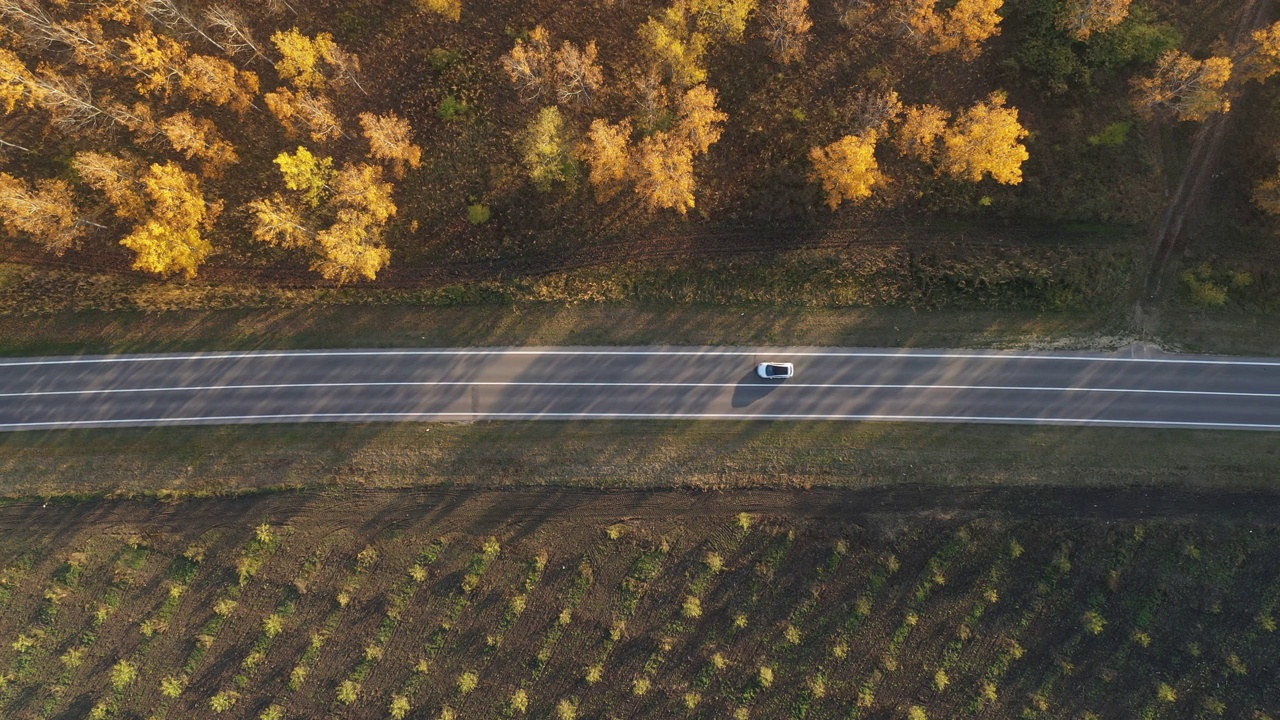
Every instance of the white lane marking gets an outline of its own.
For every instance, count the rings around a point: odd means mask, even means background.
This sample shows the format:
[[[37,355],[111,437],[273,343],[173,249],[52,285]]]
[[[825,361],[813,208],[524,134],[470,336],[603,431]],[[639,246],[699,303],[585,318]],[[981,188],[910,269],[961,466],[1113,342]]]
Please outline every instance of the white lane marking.
[[[766,348],[755,350],[701,350],[509,349],[458,348],[448,349],[274,351],[252,352],[204,353],[181,355],[113,356],[82,358],[32,359],[0,362],[0,367],[17,367],[123,363],[168,362],[239,359],[280,358],[433,356],[540,356],[614,356],[629,357],[664,356],[739,357],[775,354],[788,357],[970,359],[1001,360],[1044,360],[1065,361],[1280,367],[1280,361],[1217,359],[1180,357],[1156,358],[1141,358],[1098,356],[962,353],[950,352],[822,351],[790,351]]]
[[[169,418],[143,418],[11,423],[0,424],[0,429],[23,429],[132,424],[157,425],[203,423],[231,423],[251,421],[302,421],[326,419],[333,421],[438,419],[442,418],[528,420],[612,419],[620,420],[667,419],[712,420],[824,420],[970,422],[1017,424],[1097,425],[1144,427],[1169,427],[1280,430],[1280,424],[1215,422],[1123,420],[1075,418],[1033,418],[978,416],[791,414],[673,413],[606,413],[598,412],[560,413],[382,412],[384,413],[333,413],[200,416]]]
[[[896,384],[824,384],[780,383],[776,384],[708,383],[579,382],[487,381],[389,381],[385,382],[250,384],[226,385],[32,391],[0,394],[0,398],[176,392],[203,392],[231,390],[321,389],[326,388],[472,386],[528,387],[627,387],[650,388],[720,388],[823,389],[881,389],[1037,392],[1083,392],[1128,394],[1153,394],[1261,398],[1280,398],[1280,393],[1161,389],[1075,387],[952,385]]]

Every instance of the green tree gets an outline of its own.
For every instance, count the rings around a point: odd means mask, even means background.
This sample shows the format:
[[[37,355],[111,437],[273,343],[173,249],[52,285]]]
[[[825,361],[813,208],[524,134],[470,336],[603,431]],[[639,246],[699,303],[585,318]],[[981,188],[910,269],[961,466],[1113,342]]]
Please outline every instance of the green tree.
[[[577,166],[572,155],[573,146],[564,120],[558,108],[551,105],[540,110],[518,139],[521,155],[527,171],[536,188],[544,192],[549,191],[554,183],[560,182],[571,183],[577,176]]]

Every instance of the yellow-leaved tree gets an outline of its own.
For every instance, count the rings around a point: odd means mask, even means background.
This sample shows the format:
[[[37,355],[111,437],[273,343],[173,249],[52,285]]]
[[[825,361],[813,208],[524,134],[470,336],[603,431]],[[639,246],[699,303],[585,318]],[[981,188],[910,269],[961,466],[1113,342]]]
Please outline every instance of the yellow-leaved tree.
[[[707,76],[703,61],[707,44],[707,36],[703,32],[691,31],[687,6],[681,2],[663,10],[655,17],[650,17],[640,28],[639,33],[654,61],[677,88],[686,88],[704,82]]]
[[[83,234],[83,225],[78,219],[71,187],[64,181],[57,179],[44,179],[36,181],[34,188],[22,179],[0,172],[0,218],[11,235],[24,233],[30,236],[46,250],[60,256],[68,249],[74,246]]]
[[[1095,33],[1103,32],[1120,24],[1128,15],[1133,0],[1067,0],[1060,6],[1057,21],[1059,27],[1077,40],[1086,41]]]
[[[1198,60],[1177,50],[1169,50],[1160,56],[1151,75],[1137,78],[1133,82],[1133,103],[1139,112],[1149,117],[1163,110],[1177,120],[1200,121],[1215,113],[1224,113],[1230,111],[1230,101],[1225,88],[1232,75],[1233,63],[1228,57],[1214,57]]]
[[[393,111],[381,116],[366,112],[359,115],[359,120],[365,137],[370,143],[370,156],[376,159],[391,162],[394,175],[398,178],[403,178],[407,167],[417,168],[421,166],[422,149],[412,142],[412,129],[408,121],[400,118]]]
[[[318,157],[305,147],[299,146],[293,155],[283,151],[274,160],[284,179],[286,187],[298,193],[305,204],[313,208],[318,206],[322,200],[331,191],[330,184],[335,174],[332,157]]]
[[[636,190],[649,204],[652,209],[665,208],[675,209],[683,215],[695,205],[693,162],[694,150],[686,140],[665,132],[659,132],[642,140],[636,151],[637,181]]]
[[[846,199],[855,202],[871,196],[874,186],[883,180],[874,154],[878,138],[877,133],[873,128],[862,134],[846,136],[824,147],[813,147],[809,155],[814,167],[812,179],[822,184],[828,205],[835,211]]]
[[[307,248],[314,245],[317,231],[304,215],[298,206],[278,193],[268,197],[251,201],[247,207],[254,220],[252,232],[255,240],[268,245],[291,249]]]
[[[385,247],[382,237],[383,226],[398,211],[392,200],[392,185],[382,180],[382,167],[365,164],[346,164],[336,176],[332,201],[337,210],[337,221],[314,236],[320,252],[320,258],[313,263],[313,269],[319,271],[324,278],[343,283],[360,278],[372,280],[389,261],[391,252]]]
[[[895,145],[901,154],[927,162],[931,160],[936,152],[938,140],[944,133],[950,113],[935,106],[926,104],[919,106],[910,106],[905,109],[903,120],[896,130]]]
[[[202,232],[212,226],[221,208],[221,203],[206,203],[197,177],[171,162],[145,166],[137,160],[92,152],[80,152],[73,158],[72,165],[82,180],[105,195],[119,217],[131,220],[136,224],[120,243],[135,252],[134,269],[163,275],[181,272],[191,279],[213,248]]]
[[[977,103],[960,114],[952,126],[945,131],[939,169],[956,177],[979,183],[987,174],[1001,184],[1017,185],[1022,181],[1022,165],[1030,156],[1022,141],[1029,133],[1019,122],[1017,109],[1005,106],[1007,99],[1003,92],[994,92],[985,100]]]
[[[561,182],[571,183],[577,176],[578,169],[572,153],[573,145],[568,128],[557,106],[550,106],[541,109],[518,138],[519,149],[527,171],[536,188],[544,192],[549,191],[554,183]]]
[[[721,37],[730,42],[739,42],[743,40],[747,23],[757,6],[757,0],[688,0],[689,9],[697,20],[698,29]]]
[[[1280,21],[1251,33],[1250,41],[1241,56],[1235,61],[1237,78],[1242,82],[1250,80],[1263,81],[1280,72]]]
[[[934,26],[934,40],[930,50],[934,53],[957,52],[964,60],[972,60],[982,53],[982,43],[993,36],[999,34],[1001,18],[999,11],[1003,5],[1003,0],[958,0],[940,19]]]
[[[277,31],[270,38],[282,57],[275,65],[279,77],[283,80],[289,80],[298,90],[315,89],[323,89],[327,84],[327,79],[323,71],[324,64],[332,57],[337,46],[331,34],[321,32],[313,38],[306,36],[295,27],[285,31]]]
[[[619,192],[632,171],[632,163],[630,155],[630,140],[633,128],[629,119],[613,125],[602,119],[597,119],[592,122],[580,154],[590,167],[589,181],[593,188],[598,202],[606,202]]]
[[[136,159],[89,151],[76,153],[72,161],[72,168],[82,181],[105,195],[118,217],[132,219],[140,218],[146,213],[145,201],[139,190],[139,185],[145,166]]]
[[[677,101],[677,122],[673,131],[687,141],[696,154],[705,154],[711,145],[718,141],[722,133],[721,124],[728,120],[728,115],[717,108],[717,92],[703,84],[698,84],[685,91]]]
[[[171,162],[151,165],[141,184],[147,200],[148,211],[120,243],[137,254],[133,265],[135,269],[162,275],[181,272],[188,278],[194,278],[199,267],[212,251],[212,246],[202,232],[213,223],[220,207],[206,205],[197,177]]]
[[[421,10],[437,14],[455,22],[459,21],[461,16],[462,4],[461,0],[415,0],[415,3]]]
[[[183,45],[167,36],[157,35],[147,28],[136,34],[124,39],[123,67],[137,80],[135,87],[140,94],[149,95],[157,91],[163,91],[166,96],[182,75],[182,68],[186,60],[187,51]]]

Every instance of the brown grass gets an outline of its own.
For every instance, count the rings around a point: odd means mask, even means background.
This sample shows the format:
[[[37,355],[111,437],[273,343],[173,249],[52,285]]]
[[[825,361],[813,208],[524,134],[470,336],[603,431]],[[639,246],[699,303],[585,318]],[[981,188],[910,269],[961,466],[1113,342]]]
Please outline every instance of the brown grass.
[[[496,487],[667,488],[805,487],[880,488],[921,484],[948,487],[1026,486],[1105,487],[1143,486],[1216,490],[1273,489],[1280,469],[1280,449],[1267,433],[870,423],[644,422],[420,424],[319,424],[10,433],[0,435],[0,494],[7,496],[174,494],[212,495],[307,487],[405,488],[439,486]]]

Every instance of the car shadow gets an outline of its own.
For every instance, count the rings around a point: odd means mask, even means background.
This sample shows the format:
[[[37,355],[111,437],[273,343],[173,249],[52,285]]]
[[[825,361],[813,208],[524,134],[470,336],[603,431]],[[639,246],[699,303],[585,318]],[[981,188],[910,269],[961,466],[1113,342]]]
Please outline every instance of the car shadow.
[[[785,380],[767,380],[760,378],[754,366],[738,381],[733,393],[731,403],[732,407],[737,408],[746,407],[769,394]]]

